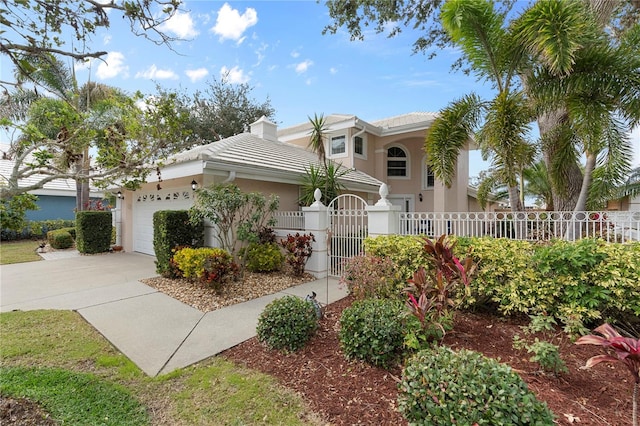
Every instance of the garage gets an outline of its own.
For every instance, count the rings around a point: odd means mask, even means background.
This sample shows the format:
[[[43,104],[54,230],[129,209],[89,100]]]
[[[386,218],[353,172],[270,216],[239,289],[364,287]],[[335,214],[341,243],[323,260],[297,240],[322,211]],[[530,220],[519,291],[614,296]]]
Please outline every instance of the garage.
[[[179,188],[160,191],[136,193],[133,202],[133,251],[143,253],[155,256],[153,245],[153,215],[156,211],[165,210],[182,210],[189,209],[193,203],[193,191],[189,188]]]

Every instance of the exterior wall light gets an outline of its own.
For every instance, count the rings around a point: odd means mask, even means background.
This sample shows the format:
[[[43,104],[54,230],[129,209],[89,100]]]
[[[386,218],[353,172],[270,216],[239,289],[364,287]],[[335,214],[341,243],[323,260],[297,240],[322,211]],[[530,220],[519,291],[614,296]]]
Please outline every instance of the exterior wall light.
[[[118,199],[124,199],[124,196],[121,191],[118,191],[117,194],[116,193]]]
[[[198,188],[198,183],[194,180],[192,180],[191,185],[192,190],[196,190],[197,186]]]
[[[423,200],[423,196],[422,193],[419,193],[418,196],[420,202],[424,201]]]

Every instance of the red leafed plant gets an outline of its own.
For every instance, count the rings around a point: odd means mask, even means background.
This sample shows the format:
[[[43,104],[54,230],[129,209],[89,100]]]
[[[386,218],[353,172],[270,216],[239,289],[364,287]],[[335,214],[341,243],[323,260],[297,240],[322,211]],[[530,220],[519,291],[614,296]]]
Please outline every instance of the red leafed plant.
[[[602,362],[612,362],[619,361],[624,363],[634,378],[633,403],[633,409],[632,414],[633,422],[633,426],[638,426],[637,405],[637,401],[640,384],[640,339],[621,336],[610,324],[606,323],[593,330],[602,335],[587,335],[580,338],[576,341],[576,344],[590,344],[599,345],[611,349],[610,354],[598,355],[590,358],[587,362],[584,368],[589,368]]]
[[[406,289],[408,297],[407,305],[410,311],[420,322],[423,329],[432,326],[440,328],[444,335],[444,328],[440,322],[447,319],[449,315],[449,309],[455,308],[455,302],[453,296],[458,287],[462,284],[468,290],[471,277],[475,272],[476,266],[469,254],[464,260],[464,266],[454,254],[455,242],[451,242],[446,235],[442,235],[438,240],[432,240],[424,237],[424,250],[429,264],[429,268],[420,267],[415,273],[413,279],[409,280],[409,285]]]
[[[289,234],[286,239],[282,239],[280,243],[288,253],[287,258],[287,263],[292,266],[294,276],[302,276],[305,270],[305,266],[312,253],[312,242],[315,242],[315,237],[311,234],[301,234],[297,233],[294,235]]]

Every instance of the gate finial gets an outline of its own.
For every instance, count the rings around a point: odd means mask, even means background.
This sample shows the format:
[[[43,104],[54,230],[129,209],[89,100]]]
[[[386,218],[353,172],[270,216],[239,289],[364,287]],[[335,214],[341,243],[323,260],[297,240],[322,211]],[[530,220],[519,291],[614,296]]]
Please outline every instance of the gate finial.
[[[310,206],[315,207],[322,205],[323,205],[321,201],[322,195],[321,190],[318,188],[316,188],[314,192],[314,198],[315,202]]]
[[[386,183],[382,183],[379,190],[380,200],[374,205],[379,206],[391,206],[392,204],[387,198],[387,197],[389,193],[388,186]]]

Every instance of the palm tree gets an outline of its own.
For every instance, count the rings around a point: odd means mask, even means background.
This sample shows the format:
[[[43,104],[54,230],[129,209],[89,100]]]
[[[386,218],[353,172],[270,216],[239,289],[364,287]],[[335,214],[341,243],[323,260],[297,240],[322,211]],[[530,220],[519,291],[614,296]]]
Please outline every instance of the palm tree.
[[[318,155],[318,159],[322,163],[322,167],[324,174],[324,179],[320,178],[318,183],[324,183],[322,196],[325,206],[331,199],[330,197],[327,201],[327,194],[329,190],[328,186],[329,182],[327,178],[328,174],[327,151],[324,143],[325,143],[327,128],[326,121],[323,114],[318,115],[314,112],[313,117],[314,118],[308,117],[311,124],[311,133],[308,147]],[[314,172],[313,166],[310,167],[309,174]],[[314,187],[310,192],[311,195],[315,189]]]
[[[617,187],[629,169],[629,141],[625,141],[625,133],[637,122],[640,111],[639,73],[640,67],[637,46],[640,41],[639,24],[635,22],[616,40],[607,26],[620,2],[605,2],[594,0],[583,2],[568,2],[560,0],[537,1],[516,23],[518,39],[532,56],[540,61],[528,71],[523,73],[523,80],[529,96],[538,106],[538,122],[543,143],[543,154],[550,173],[555,207],[559,210],[584,210],[595,191],[602,193],[603,189]],[[585,167],[580,167],[580,153],[586,158]]]
[[[547,211],[554,211],[552,191],[549,175],[546,164],[543,160],[540,160],[523,170],[523,176],[525,183],[525,187],[524,191],[527,196],[535,197],[538,204],[544,205]]]
[[[631,169],[632,145],[627,134],[640,122],[640,58],[637,53],[637,46],[640,41],[640,25],[636,25],[636,30],[627,32],[618,46],[614,46],[605,31],[599,30],[593,18],[588,46],[577,52],[571,72],[559,78],[552,69],[544,68],[538,69],[530,79],[531,91],[541,113],[563,111],[565,124],[570,131],[570,138],[564,149],[573,153],[568,156],[560,155],[552,163],[552,182],[558,179],[557,171],[562,171],[557,162],[565,162],[576,153],[582,154],[586,160],[583,171],[579,194],[574,207],[574,211],[583,211],[599,195],[611,193],[612,189],[620,186]]]
[[[482,101],[477,95],[472,94],[452,103],[442,111],[428,132],[425,141],[427,161],[437,177],[449,186],[452,180],[458,153],[474,135],[485,156],[493,161],[493,176],[508,186],[509,198],[512,211],[523,210],[519,187],[522,170],[532,161],[534,150],[527,139],[533,115],[528,105],[528,100],[518,88],[516,78],[524,57],[522,50],[518,49],[512,34],[504,28],[504,17],[495,11],[492,3],[482,0],[448,0],[442,8],[441,15],[443,27],[454,42],[459,45],[479,77],[489,80],[497,89],[497,96],[492,101]]]
[[[39,87],[52,94],[59,101],[66,103],[79,115],[90,113],[98,103],[111,96],[120,94],[118,90],[109,86],[89,81],[79,88],[74,70],[52,55],[44,54],[24,57],[23,63],[32,71],[27,76],[16,73],[16,80],[22,85],[28,81],[35,85],[33,91],[20,89],[6,102],[10,104],[20,102],[21,108],[14,110],[13,118],[21,120],[25,119],[27,110],[37,99],[41,99],[43,95],[37,92]],[[67,154],[75,157],[74,166],[79,177],[76,181],[76,211],[86,210],[89,200],[89,183],[88,179],[90,167],[89,143],[79,143],[77,152]],[[55,132],[62,137],[66,136],[73,137],[67,133],[68,129],[56,129]]]

